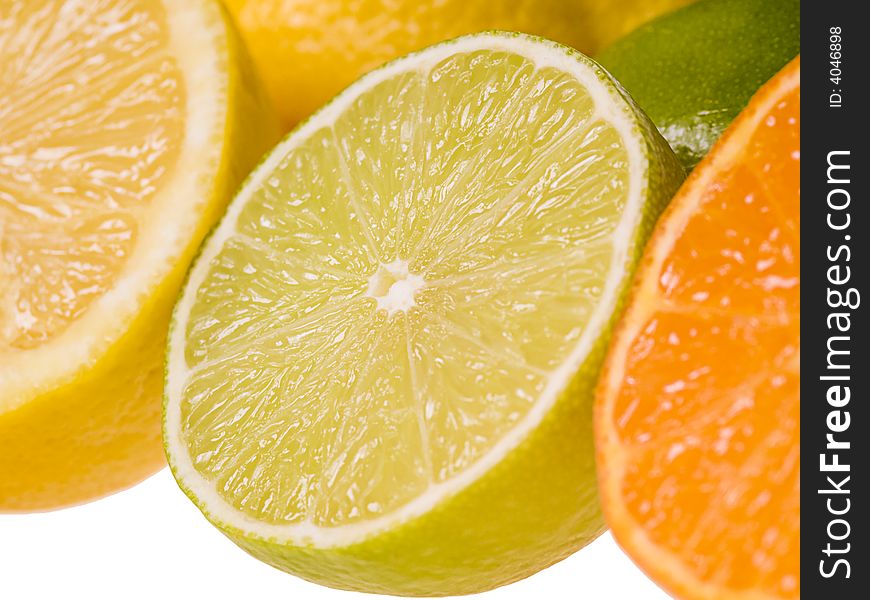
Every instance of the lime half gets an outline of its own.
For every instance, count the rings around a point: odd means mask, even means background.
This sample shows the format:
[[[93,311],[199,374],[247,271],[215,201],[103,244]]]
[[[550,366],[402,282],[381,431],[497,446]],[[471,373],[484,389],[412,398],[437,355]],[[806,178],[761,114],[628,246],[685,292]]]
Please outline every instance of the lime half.
[[[596,492],[591,425],[591,400],[607,336],[648,230],[684,175],[673,154],[651,124],[601,68],[575,51],[548,41],[517,34],[489,33],[449,41],[398,60],[364,77],[288,136],[251,176],[204,247],[175,310],[168,354],[164,441],[175,478],[208,519],[249,552],[279,568],[333,587],[398,594],[441,595],[480,591],[522,578],[564,557],[594,538],[603,528]]]

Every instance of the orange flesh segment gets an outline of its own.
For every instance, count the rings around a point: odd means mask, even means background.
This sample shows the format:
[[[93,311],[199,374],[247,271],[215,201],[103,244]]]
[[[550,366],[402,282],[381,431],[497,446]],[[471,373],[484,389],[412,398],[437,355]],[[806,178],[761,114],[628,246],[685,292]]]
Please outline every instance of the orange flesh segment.
[[[63,2],[13,0],[0,17],[0,169],[0,353],[38,347],[59,335],[113,286],[136,245],[136,234],[148,204],[172,169],[184,130],[184,94],[180,72],[168,50],[168,24],[162,3],[143,0],[67,0]]]
[[[599,465],[605,480],[603,487],[605,508],[618,541],[664,587],[686,598],[725,597],[799,598],[800,384],[800,104],[798,59],[760,93],[711,154],[720,153],[716,160],[706,160],[678,194],[646,251],[651,258],[639,275],[637,291],[607,365],[609,371],[618,362],[621,381],[601,384],[599,414]]]

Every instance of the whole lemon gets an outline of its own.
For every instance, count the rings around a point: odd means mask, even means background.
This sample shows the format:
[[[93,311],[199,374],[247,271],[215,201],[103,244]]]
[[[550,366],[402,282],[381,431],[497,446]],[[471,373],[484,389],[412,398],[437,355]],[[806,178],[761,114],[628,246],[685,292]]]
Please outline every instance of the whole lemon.
[[[591,54],[648,20],[672,8],[686,4],[688,0],[224,0],[235,18],[273,101],[288,128],[303,119],[364,73],[391,59],[449,38],[490,29],[519,31],[547,37]]]

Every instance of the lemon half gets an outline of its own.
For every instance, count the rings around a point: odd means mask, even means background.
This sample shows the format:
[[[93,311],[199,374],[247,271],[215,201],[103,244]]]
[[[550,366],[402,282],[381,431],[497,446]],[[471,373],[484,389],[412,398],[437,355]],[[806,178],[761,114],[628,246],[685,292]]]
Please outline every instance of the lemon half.
[[[192,255],[223,210],[232,192],[263,151],[275,141],[276,121],[261,97],[237,38],[218,3],[208,0],[166,0],[35,1],[13,0],[0,7],[0,393],[0,512],[55,508],[95,498],[138,481],[162,466],[160,420],[163,351],[171,308]]]

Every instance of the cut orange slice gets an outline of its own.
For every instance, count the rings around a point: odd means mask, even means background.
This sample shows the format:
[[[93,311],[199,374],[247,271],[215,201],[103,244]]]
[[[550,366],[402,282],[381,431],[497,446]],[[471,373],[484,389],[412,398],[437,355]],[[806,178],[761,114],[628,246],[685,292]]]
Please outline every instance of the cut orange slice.
[[[618,543],[661,587],[681,598],[799,599],[800,474],[799,421],[800,393],[800,65],[799,56],[763,87],[680,190],[657,227],[648,246],[629,305],[610,350],[596,400],[596,434],[598,469],[605,515]]]

